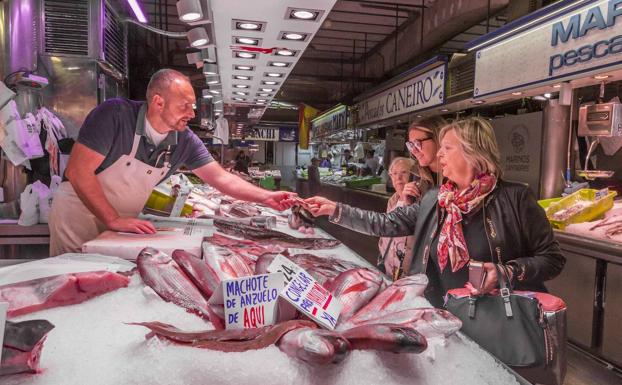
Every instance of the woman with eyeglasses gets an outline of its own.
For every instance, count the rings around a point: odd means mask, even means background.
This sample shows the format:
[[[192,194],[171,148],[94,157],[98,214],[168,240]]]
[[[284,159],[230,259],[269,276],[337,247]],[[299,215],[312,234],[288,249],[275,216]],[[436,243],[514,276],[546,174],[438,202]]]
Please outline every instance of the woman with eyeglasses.
[[[498,270],[516,290],[546,291],[543,282],[557,276],[563,268],[565,260],[544,212],[527,186],[501,179],[500,155],[492,127],[486,120],[472,117],[451,123],[441,130],[437,161],[447,182],[429,190],[417,204],[398,208],[387,214],[365,211],[317,197],[306,199],[307,208],[314,216],[329,215],[329,221],[350,229],[375,236],[392,237],[414,235],[413,253],[405,257],[403,270],[405,274],[426,273],[430,281],[424,296],[436,307],[443,307],[443,297],[448,290],[465,286],[475,295],[488,293],[496,288]],[[480,288],[468,284],[469,260],[482,261],[486,276]]]

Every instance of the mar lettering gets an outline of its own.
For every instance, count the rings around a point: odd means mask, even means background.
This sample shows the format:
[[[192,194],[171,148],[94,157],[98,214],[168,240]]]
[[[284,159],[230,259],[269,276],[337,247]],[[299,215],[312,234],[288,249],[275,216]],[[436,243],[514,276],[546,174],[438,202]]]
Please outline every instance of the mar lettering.
[[[571,37],[574,39],[584,36],[591,30],[595,28],[600,29],[605,29],[615,25],[617,16],[622,15],[622,0],[609,0],[607,8],[607,12],[606,19],[602,14],[600,6],[596,6],[588,10],[582,23],[581,14],[573,15],[564,26],[564,21],[560,21],[553,24],[551,39],[551,46],[557,46],[558,42],[566,43]]]

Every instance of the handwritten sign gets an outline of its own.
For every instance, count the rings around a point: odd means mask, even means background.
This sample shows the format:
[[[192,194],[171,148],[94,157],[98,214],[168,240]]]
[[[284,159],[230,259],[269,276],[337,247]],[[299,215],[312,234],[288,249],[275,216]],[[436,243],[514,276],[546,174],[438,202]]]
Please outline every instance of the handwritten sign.
[[[284,284],[283,274],[277,273],[272,274],[267,274],[257,275],[222,281],[222,288],[225,316],[226,329],[237,329],[256,328],[274,324],[276,319],[276,304]]]
[[[0,364],[2,361],[2,350],[3,342],[5,331],[6,319],[8,307],[9,304],[5,302],[0,302]]]
[[[282,255],[278,255],[267,269],[271,272],[281,272],[285,278],[287,283],[280,296],[320,325],[330,330],[334,329],[337,322],[342,305],[329,291],[322,286],[306,271]]]

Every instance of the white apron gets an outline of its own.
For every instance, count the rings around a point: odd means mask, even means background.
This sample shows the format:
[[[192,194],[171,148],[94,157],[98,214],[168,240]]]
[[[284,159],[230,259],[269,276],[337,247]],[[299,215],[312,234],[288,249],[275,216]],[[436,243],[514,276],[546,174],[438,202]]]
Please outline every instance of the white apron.
[[[169,160],[170,152],[170,147],[160,155],[165,155],[164,165],[160,168],[154,167],[142,162],[135,158],[140,142],[141,136],[135,133],[131,152],[127,155],[123,155],[115,162],[96,176],[107,199],[116,211],[123,217],[135,217],[141,212],[153,189],[168,172],[170,168]],[[49,219],[50,239],[50,256],[71,252],[81,252],[82,244],[97,237],[101,233],[106,230],[106,226],[93,215],[83,203],[76,193],[70,182],[63,182],[55,194]],[[139,114],[137,125],[144,125],[145,108],[143,107]]]

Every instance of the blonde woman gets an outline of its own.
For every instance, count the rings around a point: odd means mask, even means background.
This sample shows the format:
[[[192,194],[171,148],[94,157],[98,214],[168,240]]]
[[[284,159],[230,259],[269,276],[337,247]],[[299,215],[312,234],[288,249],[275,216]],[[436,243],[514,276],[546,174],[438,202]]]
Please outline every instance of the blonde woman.
[[[468,118],[450,124],[440,131],[440,146],[437,156],[443,174],[448,180],[439,188],[432,188],[423,196],[419,204],[398,208],[387,214],[368,212],[316,197],[307,199],[308,208],[315,215],[330,215],[331,222],[366,234],[388,237],[414,235],[413,253],[403,261],[405,274],[426,273],[430,280],[425,296],[434,306],[441,307],[446,290],[467,286],[474,295],[488,293],[497,287],[497,270],[494,264],[498,264],[502,272],[517,290],[545,291],[544,281],[554,278],[561,272],[565,262],[543,209],[539,206],[529,188],[521,184],[501,180],[500,155],[492,127],[485,119]],[[480,289],[468,285],[468,263],[471,259],[483,262],[487,275]]]
[[[386,213],[392,212],[398,207],[407,206],[419,201],[421,195],[420,191],[415,182],[412,181],[412,177],[419,174],[419,168],[417,164],[413,159],[402,157],[397,157],[391,163],[389,170],[389,174],[392,184],[396,191],[388,201]],[[391,238],[382,236],[379,240],[379,259],[377,264],[379,268],[384,267],[385,273],[391,277],[395,277],[399,275],[401,264],[405,256],[411,254],[414,240],[413,236]]]

